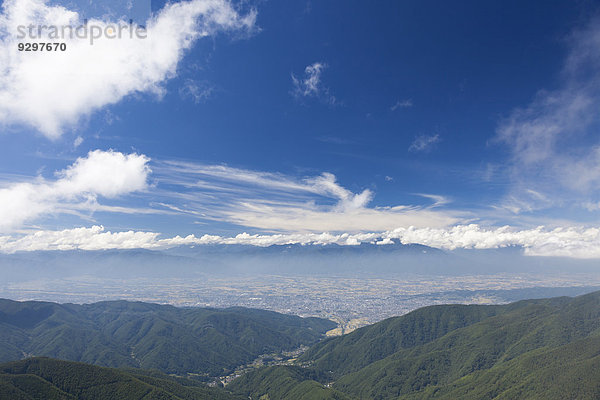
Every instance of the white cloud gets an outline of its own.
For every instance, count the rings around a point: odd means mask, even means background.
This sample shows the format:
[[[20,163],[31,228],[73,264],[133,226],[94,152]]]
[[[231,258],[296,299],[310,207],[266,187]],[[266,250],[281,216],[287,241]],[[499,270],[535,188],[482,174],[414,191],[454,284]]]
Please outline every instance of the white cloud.
[[[77,148],[82,144],[84,140],[81,136],[77,136],[73,143],[73,147],[76,148]]]
[[[433,203],[432,207],[436,207],[445,205],[449,203],[449,199],[444,196],[437,195],[433,194],[420,193],[416,193],[416,195],[429,199],[433,201]]]
[[[462,219],[449,212],[439,212],[427,208],[403,206],[368,208],[363,207],[345,211],[338,211],[334,208],[328,207],[319,207],[312,204],[289,204],[269,202],[261,203],[242,202],[235,208],[225,210],[221,212],[227,221],[243,226],[269,230],[305,232],[332,231],[336,232],[343,231],[358,232],[356,231],[390,229],[397,226],[433,226],[437,227],[450,225]]]
[[[548,256],[558,256],[582,258],[600,258],[600,228],[582,228],[570,227],[547,230],[542,227],[526,230],[516,230],[507,226],[485,230],[476,224],[455,226],[448,229],[422,228],[399,228],[383,235],[384,238],[399,239],[403,243],[417,243],[433,247],[452,250],[461,248],[472,249],[483,249],[498,248],[510,246],[523,246],[527,255]]]
[[[324,173],[318,177],[306,179],[305,182],[319,193],[332,196],[339,200],[335,208],[336,211],[352,211],[365,208],[372,199],[373,194],[368,188],[358,194],[355,194],[339,185],[336,181],[336,177],[330,173]]]
[[[166,192],[164,204],[174,211],[174,206],[180,212],[184,212],[210,220],[224,221],[242,226],[271,231],[293,231],[297,232],[385,230],[403,226],[447,226],[465,220],[464,215],[434,208],[440,205],[426,206],[412,206],[398,205],[382,207],[369,207],[374,195],[368,188],[355,193],[340,185],[332,173],[298,179],[284,175],[246,170],[222,166],[170,162],[156,168],[159,185],[179,186],[181,190]]]
[[[93,250],[142,248],[147,249],[161,249],[183,245],[239,244],[257,246],[264,246],[294,244],[311,245],[335,244],[342,245],[357,245],[363,243],[386,245],[398,242],[405,244],[420,244],[447,250],[464,249],[492,249],[510,246],[520,246],[525,248],[525,254],[532,256],[552,256],[582,258],[600,258],[600,228],[560,228],[549,230],[542,227],[526,230],[517,230],[506,227],[484,229],[476,224],[455,226],[450,228],[398,228],[390,231],[351,234],[305,233],[264,235],[242,233],[232,237],[213,235],[174,237],[161,239],[157,233],[133,231],[117,232],[106,232],[102,226],[70,229],[59,231],[40,231],[19,237],[0,236],[0,252],[9,253],[20,251],[51,250]]]
[[[210,83],[206,82],[195,81],[188,78],[178,92],[183,99],[191,99],[194,103],[198,104],[203,102],[210,98],[214,91],[214,87]]]
[[[581,206],[591,212],[592,212],[600,210],[600,202],[586,202]]]
[[[2,5],[0,17],[0,31],[6,32],[0,42],[0,122],[8,125],[21,124],[32,126],[50,138],[58,138],[65,128],[77,123],[81,118],[107,105],[112,104],[133,93],[152,93],[160,95],[164,90],[161,84],[176,74],[176,68],[184,53],[199,38],[214,35],[221,31],[249,30],[254,26],[255,12],[241,17],[227,0],[195,0],[170,3],[154,18],[146,22],[148,36],[144,39],[124,37],[120,39],[98,38],[91,46],[88,39],[68,38],[57,40],[66,43],[67,49],[63,52],[21,52],[17,50],[19,26],[60,26],[67,25],[75,27],[82,25],[79,15],[62,7],[49,5],[45,0],[5,0]],[[122,21],[112,21],[89,20],[87,25],[106,29],[112,23],[126,23]]]
[[[46,215],[56,213],[72,213],[82,209],[90,210],[98,206],[97,201],[98,196],[113,198],[133,192],[143,190],[146,186],[146,181],[150,170],[147,164],[149,160],[146,156],[135,154],[126,155],[118,152],[97,150],[89,152],[86,157],[77,159],[71,166],[64,170],[57,172],[57,179],[50,181],[40,177],[32,182],[9,183],[0,189],[0,232],[4,232],[19,228],[25,223]]]
[[[402,100],[398,100],[394,105],[393,104],[390,108],[391,111],[396,111],[397,109],[404,108],[409,108],[413,106],[413,102],[412,99],[406,99]]]
[[[313,97],[318,98],[332,105],[337,103],[335,96],[331,95],[328,88],[324,87],[321,81],[321,77],[323,70],[327,68],[327,64],[319,61],[305,67],[303,78],[298,78],[293,74],[291,75],[293,86],[292,94],[296,97]]]
[[[47,250],[71,250],[75,249],[88,250],[123,249],[148,248],[157,248],[156,241],[158,234],[149,232],[137,232],[131,231],[110,233],[112,232],[104,232],[104,228],[100,226],[94,226],[90,228],[77,228],[58,231],[40,231],[30,234],[24,236],[14,240],[5,236],[0,238],[0,248],[5,252]]]
[[[505,201],[505,207],[517,212],[548,208],[572,203],[585,204],[598,195],[600,184],[600,142],[597,131],[599,119],[600,95],[600,20],[594,18],[586,28],[574,33],[569,40],[570,49],[561,74],[560,88],[552,91],[541,90],[529,105],[515,110],[498,126],[497,139],[508,145],[512,153],[512,189]]]
[[[84,219],[95,221],[92,216],[94,212],[136,214],[140,215],[159,214],[178,215],[189,222],[215,221],[268,231],[301,232],[387,230],[400,226],[443,227],[468,220],[467,214],[450,211],[442,207],[448,202],[442,196],[422,195],[433,200],[433,204],[424,206],[399,205],[387,206],[371,206],[374,194],[369,188],[354,192],[342,186],[333,174],[325,172],[319,175],[300,178],[274,173],[248,170],[220,165],[208,165],[185,162],[152,162],[152,184],[149,188],[146,183],[151,172],[148,158],[142,155],[95,150],[56,174],[56,179],[26,179],[7,176],[4,182],[0,181],[0,233],[41,224],[49,216],[68,213]],[[135,199],[119,196],[139,191]],[[99,197],[112,200],[100,202]]]
[[[175,183],[183,186],[198,187],[202,187],[203,181],[197,179],[212,179],[211,184],[206,187],[208,189],[213,188],[221,190],[229,183],[233,183],[232,190],[237,190],[245,185],[256,187],[263,187],[280,192],[300,192],[305,191],[315,193],[319,192],[316,188],[303,182],[281,174],[269,172],[257,171],[231,167],[224,165],[210,165],[188,162],[183,162],[167,161],[162,166],[158,164],[158,171],[164,172],[163,178],[170,183]]]
[[[433,146],[441,140],[439,134],[433,135],[423,135],[416,137],[412,143],[409,147],[408,150],[412,152],[422,152],[430,150]]]

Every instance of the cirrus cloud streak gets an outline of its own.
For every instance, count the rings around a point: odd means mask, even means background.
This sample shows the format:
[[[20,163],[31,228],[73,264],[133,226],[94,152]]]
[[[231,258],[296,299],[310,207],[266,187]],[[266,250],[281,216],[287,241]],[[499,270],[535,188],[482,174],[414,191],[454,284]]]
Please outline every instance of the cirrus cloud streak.
[[[349,232],[390,230],[402,226],[433,227],[444,227],[469,220],[467,213],[440,208],[442,197],[436,195],[433,205],[411,205],[371,206],[375,194],[369,188],[355,193],[340,185],[335,175],[325,172],[316,176],[300,178],[267,172],[255,171],[225,166],[172,161],[157,164],[155,169],[159,188],[164,186],[179,187],[177,191],[163,191],[164,201],[160,204],[170,210],[213,221],[225,221],[242,227],[281,232]]]

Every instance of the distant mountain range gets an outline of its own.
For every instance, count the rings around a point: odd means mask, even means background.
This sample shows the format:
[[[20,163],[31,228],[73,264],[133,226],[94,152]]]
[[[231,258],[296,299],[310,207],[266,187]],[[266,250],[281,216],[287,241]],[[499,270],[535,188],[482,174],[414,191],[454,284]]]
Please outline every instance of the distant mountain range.
[[[213,276],[277,274],[282,275],[363,275],[388,276],[392,274],[435,274],[440,275],[489,274],[501,272],[588,272],[596,270],[595,260],[582,260],[553,257],[528,257],[523,254],[523,249],[515,247],[486,250],[466,250],[444,251],[435,248],[414,244],[396,244],[380,245],[364,243],[356,246],[324,245],[275,245],[267,247],[260,247],[245,245],[217,245],[183,246],[157,251],[150,250],[50,251],[21,252],[13,254],[0,254],[0,282],[20,282],[38,279],[57,279],[86,276],[101,279],[119,279],[142,278],[159,280],[167,277],[196,278],[209,274]]]
[[[600,399],[600,291],[574,298],[564,297],[521,301],[505,305],[448,305],[427,307],[362,328],[344,336],[322,340],[311,347],[291,365],[279,365],[254,369],[238,378],[224,388],[207,388],[196,380],[137,369],[109,369],[77,363],[38,358],[0,364],[0,398],[29,399],[100,399],[109,398],[134,399],[298,399]],[[1,323],[2,348],[15,347],[16,331],[21,332],[21,342],[46,343],[42,348],[56,351],[55,357],[89,359],[98,364],[107,359],[124,360],[129,354],[113,351],[112,342],[135,343],[135,355],[144,369],[151,365],[166,372],[230,365],[246,358],[249,350],[264,351],[317,341],[324,330],[330,327],[326,321],[293,317],[253,310],[193,310],[139,303],[111,302],[82,306],[2,301]],[[200,346],[187,330],[194,325],[193,332],[211,332],[199,342],[213,347]],[[192,363],[187,354],[204,357],[203,363]],[[78,328],[68,324],[77,320],[81,324]],[[85,325],[98,320],[94,329]],[[102,332],[102,337],[92,335],[94,331]]]

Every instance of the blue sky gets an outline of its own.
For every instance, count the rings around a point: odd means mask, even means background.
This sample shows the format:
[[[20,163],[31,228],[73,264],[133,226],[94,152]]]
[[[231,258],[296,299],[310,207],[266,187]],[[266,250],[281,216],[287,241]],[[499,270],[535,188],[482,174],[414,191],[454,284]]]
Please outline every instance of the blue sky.
[[[0,202],[5,210],[0,227],[6,250],[22,249],[13,243],[38,232],[58,232],[102,226],[104,233],[136,232],[153,241],[180,235],[234,237],[241,233],[289,238],[322,234],[355,235],[421,228],[423,235],[410,240],[447,247],[490,247],[514,244],[533,249],[559,242],[548,255],[599,256],[600,168],[597,109],[600,104],[600,23],[595,2],[475,1],[317,1],[265,1],[234,3],[198,0],[155,8],[155,20],[148,21],[149,39],[135,41],[99,39],[95,45],[67,38],[68,51],[58,54],[28,54],[16,51],[17,40],[12,30],[17,23],[76,24],[85,16],[100,26],[119,21],[67,1],[13,0],[3,2],[3,47],[12,56],[1,63],[4,78],[0,83]],[[497,229],[506,225],[515,237],[501,239]],[[467,225],[478,239],[471,243],[462,232]],[[450,237],[449,231],[461,237],[449,244],[438,237]],[[569,242],[560,242],[560,230],[570,231]],[[70,242],[65,246],[86,247]]]

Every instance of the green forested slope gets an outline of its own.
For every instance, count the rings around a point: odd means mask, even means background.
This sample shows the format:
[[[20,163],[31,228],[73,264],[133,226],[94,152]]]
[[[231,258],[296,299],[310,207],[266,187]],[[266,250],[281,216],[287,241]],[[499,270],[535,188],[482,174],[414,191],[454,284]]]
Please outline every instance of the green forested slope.
[[[136,398],[203,398],[211,390],[215,399],[235,396],[265,400],[292,399],[411,399],[600,399],[600,291],[584,296],[523,301],[501,306],[434,306],[363,328],[344,336],[317,343],[300,358],[298,366],[275,366],[258,369],[242,375],[223,390],[205,388],[190,380],[134,370],[104,370],[97,376],[93,366],[72,368],[55,361],[35,361],[51,367],[42,367],[29,360],[13,363],[9,369],[0,370],[0,398],[30,398],[35,391],[44,393],[45,399],[108,393],[118,397],[127,389]],[[237,317],[238,310],[228,310],[235,318],[205,310],[208,314],[185,315],[191,310],[179,310],[183,315],[151,313],[140,319],[143,309],[159,307],[140,303],[121,303],[103,309],[104,305],[91,305],[87,312],[91,319],[104,324],[105,337],[87,342],[111,350],[106,343],[134,341],[143,349],[148,337],[153,338],[145,354],[152,354],[156,348],[167,365],[179,365],[182,350],[178,350],[178,343],[188,346],[194,345],[175,339],[181,334],[185,340],[186,331],[173,322],[183,317],[192,326],[203,325],[216,353],[238,352],[238,348],[226,348],[230,344],[243,343],[249,348],[264,346],[260,341],[279,340],[282,334],[291,341],[297,329],[314,330],[325,329],[323,322],[296,319],[289,323],[286,316],[264,314],[258,311],[247,311],[245,318]],[[12,332],[34,330],[41,322],[49,330],[63,325],[51,325],[55,318],[79,318],[69,305],[51,314],[42,308],[25,308],[27,315],[12,310]],[[28,339],[10,335],[0,340],[16,347]],[[47,345],[65,351],[59,341],[47,340]],[[91,384],[91,379],[100,382],[97,393]],[[88,332],[84,323],[72,329]],[[235,332],[234,341],[225,332]]]
[[[327,340],[315,345],[300,358],[307,378],[324,383],[334,380],[332,387],[353,398],[370,399],[600,399],[600,292],[575,298],[559,298],[523,301],[503,306],[439,306],[427,307],[401,317],[389,319],[341,337]],[[261,386],[261,379],[239,381],[247,389]],[[281,373],[270,371],[272,377]]]
[[[600,337],[591,337],[551,349],[544,348],[527,353],[507,362],[499,363],[490,369],[477,371],[447,385],[439,386],[430,386],[426,390],[403,396],[402,399],[443,399],[447,400],[458,399],[472,400],[485,399],[537,399],[552,400],[575,399],[600,399]]]
[[[421,308],[401,317],[390,318],[375,324],[358,329],[350,334],[322,341],[311,348],[300,357],[299,362],[310,362],[312,366],[319,370],[326,371],[332,371],[335,378],[350,372],[355,371],[402,349],[409,348],[427,343],[440,337],[453,330],[467,326],[507,310],[507,306],[447,305]]]
[[[183,399],[194,400],[239,400],[243,397],[233,395],[221,389],[215,388],[209,388],[189,380],[186,385],[172,379],[165,375],[161,378],[132,373],[116,369],[100,367],[76,362],[63,361],[45,358],[32,358],[3,364],[0,364],[0,398],[15,400],[48,400],[52,399],[109,400],[132,400],[136,399],[151,400]]]
[[[237,379],[227,386],[227,389],[239,394],[256,399],[281,400],[289,399],[306,400],[343,400],[351,398],[318,382],[318,380],[324,380],[325,376],[313,370],[291,366],[277,366],[275,367],[269,367],[248,373]]]
[[[326,331],[336,326],[332,321],[314,318],[303,318],[266,311],[237,308],[225,309],[180,308],[153,304],[118,301],[81,305],[40,302],[16,302],[8,300],[0,300],[0,361],[16,360],[31,355],[52,357],[112,367],[128,367],[155,368],[170,373],[181,373],[190,372],[217,375],[226,370],[250,361],[260,354],[291,349],[316,342]]]
[[[505,390],[522,384],[524,392],[521,397],[543,398],[540,386],[535,390],[533,383],[542,380],[550,393],[559,393],[551,387],[565,387],[565,380],[547,379],[543,376],[561,368],[570,357],[581,341],[591,344],[600,331],[600,293],[573,298],[561,298],[519,302],[505,306],[490,307],[496,310],[487,317],[460,328],[450,330],[445,334],[433,340],[422,340],[422,344],[405,346],[400,344],[385,357],[353,372],[344,374],[339,372],[349,370],[346,366],[337,366],[323,362],[329,357],[326,353],[315,359],[314,366],[320,372],[325,364],[338,378],[333,387],[352,395],[366,399],[384,399],[405,396],[412,398],[434,398],[441,395],[447,398],[464,398],[466,392],[457,397],[457,390],[471,384],[479,391],[472,398],[498,398]],[[472,312],[476,315],[467,320],[476,321],[481,315],[480,309],[429,307],[414,315],[407,315],[415,335],[423,338],[423,326],[429,326],[438,319],[440,310],[449,314],[446,318],[450,320],[463,319],[462,314]],[[368,354],[371,343],[377,343],[381,336],[366,332],[360,336],[373,338],[355,350],[346,343],[353,343],[347,338],[339,338],[326,344],[336,353]],[[595,362],[596,351],[590,346],[589,353],[579,354],[582,364]],[[600,381],[586,380],[584,391],[595,392],[600,385]],[[536,367],[532,360],[547,360],[544,368]],[[540,358],[542,354],[556,355],[556,358]],[[582,371],[580,370],[569,377],[575,380]],[[397,322],[404,327],[406,323],[401,316]],[[324,345],[319,343],[313,350]],[[311,362],[305,357],[303,362]]]

